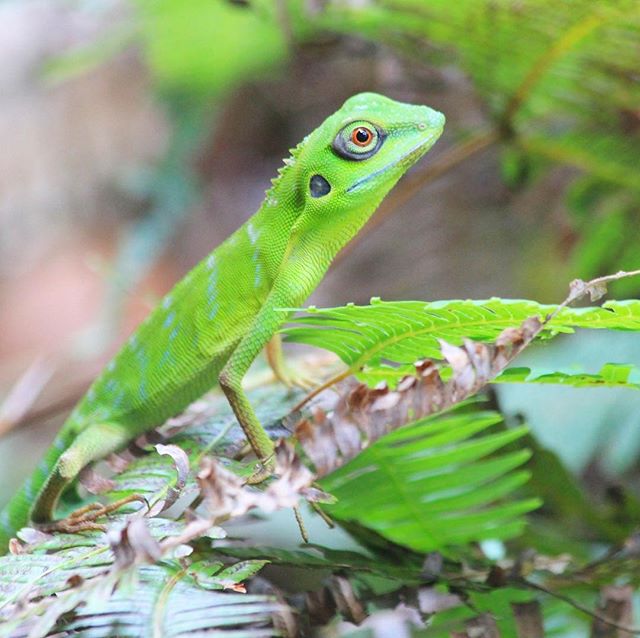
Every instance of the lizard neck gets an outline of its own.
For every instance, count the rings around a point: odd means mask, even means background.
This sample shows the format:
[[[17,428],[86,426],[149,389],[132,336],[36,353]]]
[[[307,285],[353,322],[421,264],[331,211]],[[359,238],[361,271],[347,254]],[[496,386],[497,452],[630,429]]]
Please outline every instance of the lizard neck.
[[[272,186],[267,190],[262,204],[258,210],[237,232],[246,237],[251,253],[250,258],[255,261],[259,261],[269,282],[273,282],[279,271],[286,254],[294,225],[304,210],[305,200],[299,188],[297,159],[305,141],[304,139],[297,147],[291,149],[289,157],[284,160],[284,164],[278,171],[277,177],[272,180]]]

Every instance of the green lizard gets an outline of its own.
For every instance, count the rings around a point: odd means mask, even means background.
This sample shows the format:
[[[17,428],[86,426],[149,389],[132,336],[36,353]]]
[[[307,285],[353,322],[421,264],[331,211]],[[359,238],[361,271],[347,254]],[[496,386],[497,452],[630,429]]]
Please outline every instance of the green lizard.
[[[106,367],[70,415],[37,469],[0,515],[0,547],[5,547],[18,529],[29,522],[42,525],[53,522],[59,496],[86,465],[124,447],[128,442],[178,413],[218,381],[260,463],[256,481],[272,472],[273,443],[259,422],[240,384],[251,364],[289,315],[287,308],[300,306],[321,280],[336,254],[360,229],[395,183],[438,139],[445,123],[444,115],[427,107],[401,103],[374,93],[362,93],[351,98],[295,148],[275,178],[259,210],[172,289]],[[277,376],[284,376],[277,340],[270,356]]]

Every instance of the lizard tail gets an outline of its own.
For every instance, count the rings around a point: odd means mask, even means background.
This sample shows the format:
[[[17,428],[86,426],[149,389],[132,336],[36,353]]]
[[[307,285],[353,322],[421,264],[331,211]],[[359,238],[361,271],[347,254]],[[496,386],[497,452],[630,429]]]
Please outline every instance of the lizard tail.
[[[14,537],[19,530],[29,523],[30,510],[37,497],[59,458],[70,445],[75,436],[71,428],[63,427],[56,437],[40,463],[32,474],[0,513],[0,555],[6,553],[10,539]]]

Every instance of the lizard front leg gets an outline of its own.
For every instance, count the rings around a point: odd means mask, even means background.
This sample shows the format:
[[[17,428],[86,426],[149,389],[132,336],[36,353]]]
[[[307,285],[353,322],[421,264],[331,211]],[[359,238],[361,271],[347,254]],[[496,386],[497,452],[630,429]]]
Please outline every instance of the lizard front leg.
[[[254,483],[259,482],[271,474],[273,467],[274,444],[260,423],[241,385],[242,380],[252,363],[267,343],[288,313],[276,310],[270,305],[265,305],[258,314],[251,327],[237,346],[225,365],[219,376],[219,383],[229,402],[237,419],[261,465],[258,471],[247,482]]]

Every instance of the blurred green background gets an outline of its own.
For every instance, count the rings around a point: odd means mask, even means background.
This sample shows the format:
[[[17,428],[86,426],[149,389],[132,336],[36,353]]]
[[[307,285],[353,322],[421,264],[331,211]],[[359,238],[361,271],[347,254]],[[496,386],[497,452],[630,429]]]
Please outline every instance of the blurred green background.
[[[570,280],[640,267],[640,10],[637,1],[450,0],[24,0],[0,4],[0,134],[5,152],[0,156],[0,361],[0,421],[6,428],[30,420],[0,441],[0,502],[4,502],[35,463],[68,408],[123,338],[172,284],[255,211],[287,151],[353,93],[370,90],[442,110],[448,118],[444,138],[396,192],[366,232],[342,255],[312,299],[317,305],[367,301],[373,294],[388,299],[437,299],[497,296],[560,302]],[[499,396],[508,411],[528,418],[543,442],[556,450],[576,473],[610,477],[590,485],[601,491],[612,476],[638,483],[638,400],[631,390],[605,391],[584,401],[579,391],[560,387],[556,399],[547,390],[510,388]],[[588,343],[565,342],[533,352],[537,365],[598,367],[607,361],[639,362],[640,346],[624,336],[602,335]],[[639,282],[630,278],[611,287],[618,298],[638,296]],[[26,391],[14,384],[28,370]]]

